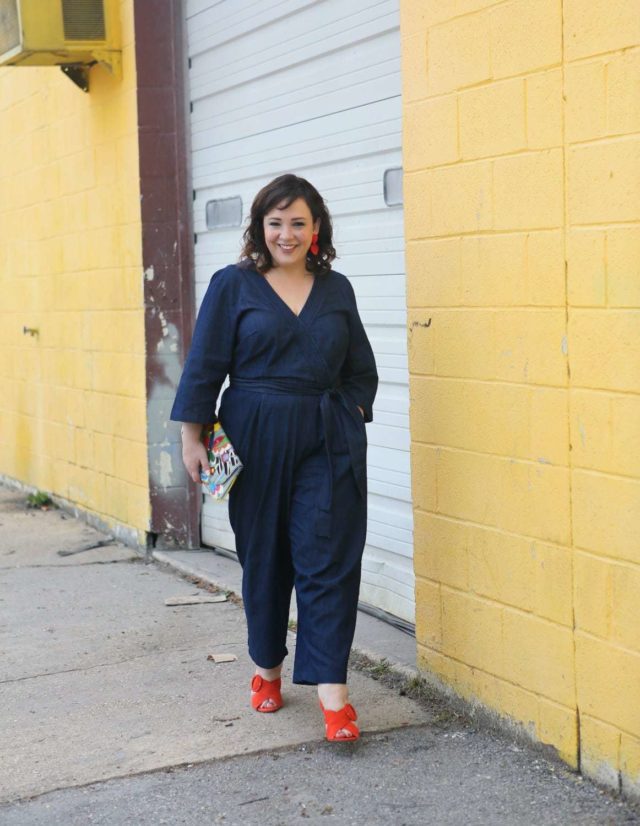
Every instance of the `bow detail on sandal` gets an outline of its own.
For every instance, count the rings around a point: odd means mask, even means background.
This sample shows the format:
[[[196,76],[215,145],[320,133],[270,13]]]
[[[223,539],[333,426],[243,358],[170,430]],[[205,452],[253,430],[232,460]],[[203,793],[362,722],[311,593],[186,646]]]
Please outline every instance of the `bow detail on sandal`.
[[[271,681],[267,680],[257,673],[252,677],[251,687],[252,691],[251,700],[252,707],[257,711],[267,713],[276,711],[282,707],[283,703],[281,692],[281,677]],[[266,700],[271,700],[272,704],[262,707]]]
[[[357,714],[353,706],[348,703],[337,711],[325,709],[320,700],[320,707],[323,713],[325,720],[325,724],[326,740],[333,742],[350,742],[358,739],[360,735],[359,729],[355,722],[357,719]],[[349,733],[348,736],[337,734],[343,730]]]

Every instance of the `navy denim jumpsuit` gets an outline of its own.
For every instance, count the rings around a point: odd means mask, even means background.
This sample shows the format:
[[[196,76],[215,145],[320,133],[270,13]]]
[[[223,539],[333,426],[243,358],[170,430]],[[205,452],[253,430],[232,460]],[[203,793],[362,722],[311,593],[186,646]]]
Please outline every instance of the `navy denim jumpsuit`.
[[[345,683],[349,653],[354,636],[367,517],[366,438],[365,421],[370,421],[378,380],[373,353],[359,316],[353,289],[347,277],[335,271],[315,277],[312,290],[299,316],[295,314],[249,261],[214,273],[200,308],[191,345],[170,416],[175,421],[203,423],[214,421],[217,397],[227,374],[231,383],[222,396],[218,416],[245,467],[229,493],[229,513],[243,574],[243,598],[248,627],[249,654],[258,666],[273,668],[284,660],[291,593],[296,588],[298,623],[293,682],[302,684]]]

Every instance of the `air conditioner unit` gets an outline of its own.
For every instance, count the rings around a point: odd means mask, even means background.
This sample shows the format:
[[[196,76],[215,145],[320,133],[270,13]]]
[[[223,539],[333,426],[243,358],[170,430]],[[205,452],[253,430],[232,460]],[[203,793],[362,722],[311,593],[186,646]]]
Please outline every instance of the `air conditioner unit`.
[[[26,66],[85,65],[97,62],[103,63],[114,73],[120,73],[119,30],[117,16],[117,0],[0,0],[0,65]]]

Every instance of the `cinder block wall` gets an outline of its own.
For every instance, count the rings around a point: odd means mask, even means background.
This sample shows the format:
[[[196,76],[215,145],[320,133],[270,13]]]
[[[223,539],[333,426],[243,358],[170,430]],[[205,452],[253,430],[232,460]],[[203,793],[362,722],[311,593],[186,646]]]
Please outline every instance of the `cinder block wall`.
[[[523,724],[535,739],[552,745],[567,762],[615,787],[640,795],[640,319],[640,17],[636,0],[421,0],[402,0],[404,148],[418,648],[420,665],[459,692]]]
[[[131,527],[143,537],[149,521],[149,499],[147,467],[143,290],[133,13],[132,0],[122,0],[121,11],[123,46],[123,78],[117,81],[99,66],[90,70],[90,94],[85,94],[56,68],[3,68],[0,74],[0,473],[67,499],[111,522]],[[23,326],[38,328],[36,336],[24,335]]]

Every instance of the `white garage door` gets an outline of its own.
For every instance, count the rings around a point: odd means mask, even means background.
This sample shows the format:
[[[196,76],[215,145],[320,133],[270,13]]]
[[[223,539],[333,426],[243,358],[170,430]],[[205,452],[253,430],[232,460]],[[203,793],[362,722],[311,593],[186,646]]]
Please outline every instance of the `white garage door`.
[[[398,0],[218,0],[188,0],[186,4],[190,76],[192,167],[194,194],[196,293],[198,307],[212,272],[238,259],[242,226],[231,226],[240,203],[243,223],[257,190],[278,174],[290,171],[308,178],[326,198],[335,225],[336,269],[348,276],[354,286],[360,311],[376,355],[381,380],[372,422],[369,426],[369,520],[360,599],[408,621],[414,620],[413,542],[410,473],[403,220],[402,208],[384,194],[385,171],[401,168],[400,46]],[[224,507],[207,500],[203,510],[202,535],[204,544],[233,549],[233,538]],[[394,172],[386,180],[393,187]]]

